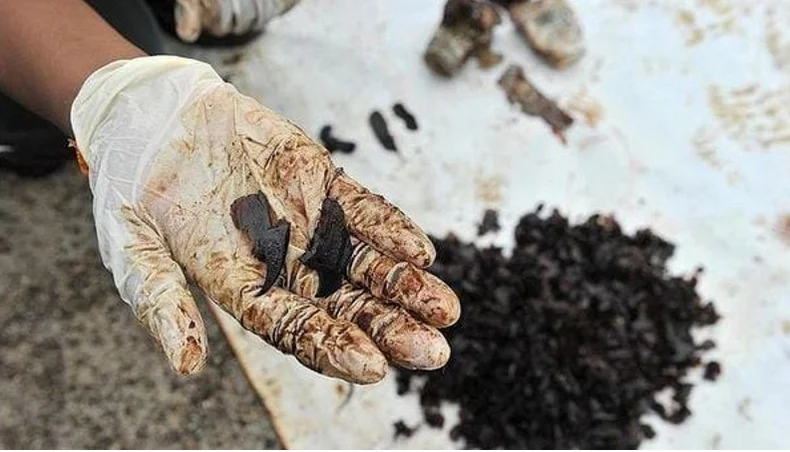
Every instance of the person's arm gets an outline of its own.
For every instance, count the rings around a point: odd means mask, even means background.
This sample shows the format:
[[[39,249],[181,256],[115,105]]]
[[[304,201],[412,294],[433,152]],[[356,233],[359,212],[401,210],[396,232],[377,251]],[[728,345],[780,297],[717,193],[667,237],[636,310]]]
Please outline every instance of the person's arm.
[[[26,107],[57,125],[67,134],[71,135],[70,108],[80,88],[89,75],[101,67],[113,61],[142,56],[146,54],[129,42],[108,24],[82,0],[1,0],[0,5],[0,90]]]

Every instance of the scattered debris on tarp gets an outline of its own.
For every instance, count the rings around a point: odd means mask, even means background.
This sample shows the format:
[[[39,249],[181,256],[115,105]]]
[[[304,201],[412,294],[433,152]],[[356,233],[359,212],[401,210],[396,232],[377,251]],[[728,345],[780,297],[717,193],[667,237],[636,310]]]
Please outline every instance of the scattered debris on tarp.
[[[502,22],[501,17],[495,5],[483,0],[448,0],[445,6],[440,24],[429,43],[424,55],[425,62],[434,72],[441,76],[450,77],[454,76],[473,55],[490,49],[494,28]]]
[[[551,0],[525,1],[509,1],[507,7],[511,19],[516,29],[534,51],[553,67],[557,69],[565,69],[578,61],[586,54],[582,27],[576,14],[566,0]]]
[[[384,148],[390,151],[396,152],[397,148],[393,137],[390,132],[385,119],[379,111],[373,111],[369,118],[369,123],[376,137]]]
[[[320,131],[319,137],[324,147],[331,153],[340,152],[348,154],[354,152],[356,148],[356,144],[353,142],[341,139],[333,135],[332,130],[332,126],[326,124]]]
[[[415,117],[402,103],[399,102],[393,105],[393,113],[401,119],[404,123],[408,130],[414,131],[418,130],[418,124]]]
[[[573,118],[566,113],[553,101],[540,92],[525,75],[523,68],[516,65],[510,65],[497,82],[505,92],[509,101],[519,105],[522,111],[526,114],[542,118],[551,128],[554,133],[560,136],[574,123]]]

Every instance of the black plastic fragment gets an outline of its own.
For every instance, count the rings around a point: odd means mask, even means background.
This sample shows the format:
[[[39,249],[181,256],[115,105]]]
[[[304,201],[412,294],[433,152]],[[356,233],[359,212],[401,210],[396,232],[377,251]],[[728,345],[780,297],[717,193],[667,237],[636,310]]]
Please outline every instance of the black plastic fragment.
[[[332,134],[332,126],[326,125],[321,129],[319,138],[326,149],[331,153],[340,152],[349,154],[355,151],[357,145],[353,142],[343,140],[336,137]]]
[[[393,426],[395,431],[392,439],[397,439],[400,437],[409,438],[413,435],[417,428],[408,427],[403,420],[399,420],[393,424]]]
[[[396,391],[397,395],[403,395],[409,392],[411,388],[411,375],[404,373],[396,373]]]
[[[710,361],[712,362],[707,363],[705,367],[703,379],[710,381],[716,381],[719,377],[722,371],[719,363],[715,361]]]
[[[245,234],[253,243],[252,255],[258,260],[266,264],[266,278],[261,287],[258,295],[262,295],[274,285],[284,268],[290,235],[290,224],[284,220],[279,220],[276,225],[271,225],[271,215],[269,203],[265,195],[261,192],[238,198],[231,206],[231,216],[235,227]]]
[[[397,148],[393,137],[390,133],[386,121],[380,112],[375,111],[370,114],[369,121],[370,125],[374,132],[378,140],[384,148],[390,151],[396,152]]]
[[[484,213],[483,218],[481,222],[478,226],[478,236],[484,235],[490,232],[496,232],[500,230],[500,226],[498,218],[498,211],[491,209],[487,209]]]
[[[430,427],[437,428],[443,428],[445,420],[438,407],[434,407],[434,408],[426,410],[424,413],[424,417],[425,421]]]
[[[322,204],[321,215],[308,249],[300,259],[307,266],[317,271],[319,275],[319,288],[316,297],[325,297],[339,289],[348,267],[353,249],[342,208],[336,200],[329,198],[325,198]]]
[[[393,107],[393,111],[396,116],[403,120],[408,130],[412,130],[413,131],[418,130],[418,125],[416,119],[413,114],[408,111],[402,103],[396,103]]]
[[[639,427],[641,427],[642,433],[645,439],[653,439],[656,435],[656,433],[653,427],[647,424],[643,424]]]

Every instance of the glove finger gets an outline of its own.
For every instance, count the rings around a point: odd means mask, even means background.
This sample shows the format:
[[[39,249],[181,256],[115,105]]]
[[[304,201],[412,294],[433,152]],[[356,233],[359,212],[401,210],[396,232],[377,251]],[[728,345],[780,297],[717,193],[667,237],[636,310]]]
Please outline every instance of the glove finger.
[[[419,267],[428,267],[435,258],[436,251],[429,237],[409,218],[403,212],[380,196],[372,193],[339,169],[329,187],[329,197],[336,199],[343,209],[349,229],[357,237],[396,259],[409,262]]]
[[[362,241],[355,245],[347,272],[347,277],[352,284],[366,288],[376,297],[387,300],[391,300],[403,307],[416,317],[432,326],[442,328],[454,324],[459,318],[461,309],[460,302],[454,291],[438,278],[408,262],[400,262],[379,252]]]
[[[450,356],[450,348],[446,340],[438,330],[418,321],[399,306],[378,299],[363,289],[356,288],[346,282],[340,289],[329,297],[315,300],[316,305],[322,308],[335,318],[355,323],[372,338],[391,362],[405,368],[424,370],[434,370],[445,365]]]
[[[202,370],[205,365],[208,351],[208,347],[204,323],[192,297],[188,290],[178,284],[173,284],[168,287],[157,288],[158,293],[140,303],[135,310],[137,317],[159,341],[174,370],[182,375],[194,374]]]
[[[140,281],[133,291],[133,305],[136,316],[149,331],[159,341],[174,370],[183,375],[196,373],[204,367],[208,351],[208,347],[204,323],[188,288],[186,280],[181,268],[174,260],[157,232],[133,210],[126,210],[127,224],[135,240],[125,248],[130,263],[129,274],[122,278],[127,285],[132,281]]]
[[[241,302],[238,309],[229,310],[240,322],[243,327],[263,338],[267,342],[284,353],[291,354],[304,365],[322,374],[359,384],[375,383],[383,378],[387,370],[387,361],[378,348],[364,332],[351,322],[333,319],[329,314],[306,299],[278,287],[274,287],[262,295],[257,296],[257,289],[253,287],[243,290]]]
[[[203,24],[202,11],[202,7],[199,0],[176,0],[174,11],[174,15],[176,27],[176,32],[180,39],[188,43],[196,42],[201,33]]]
[[[434,327],[442,328],[454,324],[460,316],[460,301],[451,288],[435,276],[407,262],[399,262],[390,257],[379,252],[363,242],[356,241],[349,264],[345,270],[348,281],[355,286],[367,289],[373,296],[383,300],[389,300],[404,308],[416,318]],[[318,272],[306,266],[297,259],[289,259],[287,287],[293,292],[310,299],[316,299],[321,282]]]

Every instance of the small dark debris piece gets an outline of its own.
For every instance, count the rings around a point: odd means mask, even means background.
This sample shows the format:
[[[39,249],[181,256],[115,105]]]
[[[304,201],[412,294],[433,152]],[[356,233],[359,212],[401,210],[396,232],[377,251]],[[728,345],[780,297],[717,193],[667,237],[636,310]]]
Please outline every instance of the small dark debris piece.
[[[445,419],[443,415],[439,411],[438,407],[424,412],[424,417],[426,422],[429,426],[434,428],[441,429],[444,425]]]
[[[263,192],[256,193],[236,199],[231,206],[231,216],[235,227],[245,234],[253,243],[252,255],[258,260],[266,264],[266,278],[259,292],[259,296],[267,291],[274,285],[284,268],[290,235],[290,224],[283,219],[272,225],[270,207],[267,199]]]
[[[384,148],[390,151],[397,151],[397,148],[394,139],[390,133],[386,121],[380,112],[374,110],[369,117],[369,122],[378,140]]]
[[[649,439],[653,439],[656,435],[656,433],[653,427],[647,424],[642,424],[641,427],[644,438]]]
[[[344,214],[341,206],[335,199],[325,198],[322,204],[321,215],[308,249],[300,259],[307,266],[317,271],[319,275],[319,288],[316,297],[325,297],[338,290],[346,273],[351,258],[352,250],[350,235],[347,228]]]
[[[498,218],[498,211],[491,209],[487,209],[484,213],[481,223],[478,226],[478,236],[484,235],[490,232],[495,232],[500,230],[500,226]]]
[[[673,424],[678,425],[682,423],[691,416],[691,412],[686,406],[682,406],[672,413],[668,415],[665,419],[669,422]]]
[[[397,395],[403,395],[409,392],[411,388],[411,378],[408,374],[400,373],[396,373],[396,380],[397,390],[396,388]]]
[[[395,431],[393,439],[397,439],[400,437],[409,438],[413,435],[417,428],[408,427],[403,420],[399,420],[393,424]]]
[[[402,103],[396,103],[393,107],[394,114],[403,120],[408,130],[418,130],[418,125],[416,119],[413,114],[408,111]]]
[[[537,89],[525,75],[523,68],[516,65],[510,65],[497,82],[505,92],[509,102],[518,104],[525,114],[542,118],[551,128],[554,133],[560,135],[568,129],[573,123],[573,118],[558,107],[556,103],[545,96]]]
[[[709,381],[716,381],[719,377],[722,371],[719,363],[715,361],[710,361],[712,362],[707,363],[705,367],[703,378]]]
[[[332,135],[332,126],[326,125],[321,129],[319,138],[324,146],[330,153],[339,152],[350,154],[356,149],[356,144],[352,142],[340,139]]]
[[[465,310],[458,323],[445,330],[453,354],[442,372],[421,372],[398,369],[398,392],[409,388],[402,375],[426,381],[417,388],[424,417],[433,417],[445,400],[459,405],[459,422],[450,429],[451,439],[462,440],[471,449],[630,449],[656,433],[640,420],[652,410],[667,422],[682,423],[692,414],[687,404],[693,387],[686,378],[712,344],[695,342],[692,330],[710,325],[720,318],[711,303],[703,301],[696,291],[694,278],[672,276],[666,267],[675,247],[648,229],[627,236],[612,216],[593,215],[581,224],[572,224],[557,211],[549,214],[538,209],[522,217],[515,229],[515,248],[507,255],[498,247],[481,248],[452,236],[442,239],[433,238],[438,253],[430,271],[448,284],[458,295]],[[657,393],[668,390],[673,400],[667,409],[655,400]]]

